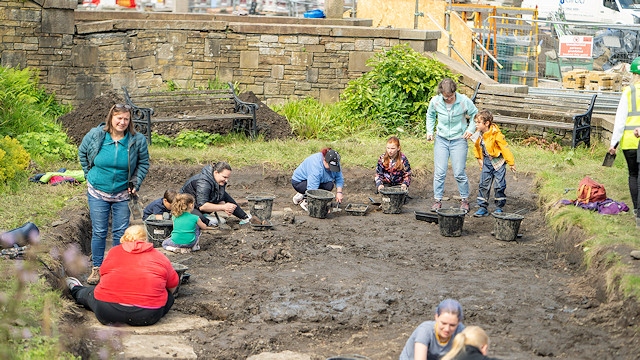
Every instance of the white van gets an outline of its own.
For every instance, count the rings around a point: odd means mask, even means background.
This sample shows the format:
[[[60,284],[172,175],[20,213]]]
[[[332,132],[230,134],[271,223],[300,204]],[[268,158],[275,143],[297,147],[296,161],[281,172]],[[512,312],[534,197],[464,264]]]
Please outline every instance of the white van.
[[[563,9],[567,21],[596,23],[615,24],[640,24],[640,0],[523,0],[521,8],[534,8],[538,7],[538,19],[546,19],[551,12],[556,12],[559,8]]]

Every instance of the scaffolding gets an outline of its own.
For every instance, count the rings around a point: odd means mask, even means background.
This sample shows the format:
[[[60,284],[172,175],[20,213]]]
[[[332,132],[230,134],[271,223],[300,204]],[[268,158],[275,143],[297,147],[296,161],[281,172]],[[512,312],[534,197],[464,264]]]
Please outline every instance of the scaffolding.
[[[460,4],[451,4],[453,10],[461,14],[461,18],[466,20],[473,32],[474,42],[474,47],[472,51],[472,62],[475,66],[486,74],[492,74],[493,79],[501,83],[537,86],[538,72],[538,26],[536,21],[527,21],[525,17],[537,19],[537,10],[532,10],[484,5]]]

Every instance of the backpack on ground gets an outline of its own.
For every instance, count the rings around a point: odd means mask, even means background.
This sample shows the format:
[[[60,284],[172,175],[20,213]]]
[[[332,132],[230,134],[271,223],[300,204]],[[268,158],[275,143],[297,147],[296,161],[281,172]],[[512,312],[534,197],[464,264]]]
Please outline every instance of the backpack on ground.
[[[603,201],[607,198],[605,189],[603,185],[595,181],[586,175],[579,183],[577,193],[577,202],[583,203],[587,203]]]

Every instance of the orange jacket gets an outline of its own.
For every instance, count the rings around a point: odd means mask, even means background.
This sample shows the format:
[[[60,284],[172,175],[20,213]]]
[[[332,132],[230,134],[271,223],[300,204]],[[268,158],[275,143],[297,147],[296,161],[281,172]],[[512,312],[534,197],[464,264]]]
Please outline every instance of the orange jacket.
[[[505,137],[500,130],[497,124],[493,123],[489,128],[489,130],[482,135],[487,153],[492,157],[497,157],[501,154],[509,166],[513,166],[515,163],[514,157],[507,144]],[[482,149],[480,143],[481,140],[479,136],[474,145],[474,154],[477,159],[483,159]]]

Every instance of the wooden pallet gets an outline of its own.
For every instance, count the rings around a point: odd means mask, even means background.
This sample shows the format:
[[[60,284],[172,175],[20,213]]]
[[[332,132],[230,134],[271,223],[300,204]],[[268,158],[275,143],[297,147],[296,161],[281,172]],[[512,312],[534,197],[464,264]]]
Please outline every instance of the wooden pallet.
[[[590,71],[583,69],[577,69],[570,71],[563,74],[563,88],[570,89],[584,89],[587,82],[587,77]]]
[[[621,91],[621,74],[615,74],[607,73],[599,71],[592,71],[588,74],[585,86],[585,90],[608,91]]]

